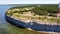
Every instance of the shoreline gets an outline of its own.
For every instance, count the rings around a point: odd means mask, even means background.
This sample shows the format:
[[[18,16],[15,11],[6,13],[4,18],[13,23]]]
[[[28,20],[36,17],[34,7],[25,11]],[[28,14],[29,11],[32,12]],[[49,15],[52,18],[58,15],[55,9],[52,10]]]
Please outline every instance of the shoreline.
[[[12,16],[10,17],[20,21],[27,23],[32,22],[36,22],[34,23],[41,24],[52,25],[60,25],[60,23],[55,23],[47,21],[43,22],[42,20],[28,20],[22,21],[24,20],[16,18]]]
[[[13,24],[17,24],[15,25],[20,26],[27,28],[31,28],[31,29],[36,31],[40,31],[53,32],[60,32],[60,25],[49,25],[43,24],[31,23],[26,23],[22,21],[19,21],[17,18],[17,20],[6,15],[5,16],[6,20],[13,22]],[[36,27],[37,27],[37,28],[36,29]]]

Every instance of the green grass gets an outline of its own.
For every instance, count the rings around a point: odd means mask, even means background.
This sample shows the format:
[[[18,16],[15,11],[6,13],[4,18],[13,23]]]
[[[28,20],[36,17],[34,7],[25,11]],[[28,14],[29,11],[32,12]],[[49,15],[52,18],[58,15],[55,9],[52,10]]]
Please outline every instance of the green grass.
[[[20,16],[18,17],[27,18],[31,18],[33,21],[33,19],[42,20],[46,20],[51,22],[55,22],[59,21],[60,23],[60,18],[59,20],[54,18],[50,18],[50,19],[42,17],[38,18],[40,17],[35,17],[31,16],[33,17],[27,16],[18,15],[17,17]],[[14,13],[13,17],[15,15],[16,16]]]
[[[55,22],[59,21],[60,24],[60,19],[51,18],[46,20],[49,20],[47,21]]]

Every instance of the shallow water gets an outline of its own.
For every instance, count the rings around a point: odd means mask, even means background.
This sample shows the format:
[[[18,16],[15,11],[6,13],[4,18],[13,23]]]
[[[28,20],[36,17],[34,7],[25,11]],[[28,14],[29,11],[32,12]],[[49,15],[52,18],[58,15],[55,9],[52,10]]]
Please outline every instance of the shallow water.
[[[0,34],[18,34],[22,33],[23,34],[23,32],[21,32],[25,29],[21,29],[17,27],[12,25],[5,20],[5,14],[6,10],[16,5],[0,5]]]
[[[10,30],[12,27],[5,19],[5,15],[4,15],[7,9],[13,6],[4,5],[0,5],[0,34],[8,34]]]

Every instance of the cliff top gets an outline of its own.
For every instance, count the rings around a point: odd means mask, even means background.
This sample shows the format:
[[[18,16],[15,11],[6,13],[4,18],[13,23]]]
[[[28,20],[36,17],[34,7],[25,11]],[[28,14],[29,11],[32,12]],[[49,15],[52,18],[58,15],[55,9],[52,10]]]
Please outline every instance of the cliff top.
[[[43,22],[56,23],[60,23],[60,16],[58,19],[57,16],[57,12],[58,8],[57,5],[38,5],[32,6],[33,5],[29,6],[25,6],[17,7],[13,7],[7,10],[6,14],[9,16],[12,16],[18,19],[20,19],[24,21],[29,20],[29,21],[32,20],[38,20]]]

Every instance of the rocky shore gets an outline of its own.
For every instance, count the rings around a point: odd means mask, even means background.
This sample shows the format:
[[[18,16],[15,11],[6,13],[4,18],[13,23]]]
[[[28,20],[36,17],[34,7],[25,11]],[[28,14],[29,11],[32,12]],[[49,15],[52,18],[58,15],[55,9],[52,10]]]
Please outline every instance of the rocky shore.
[[[13,17],[9,17],[9,16],[5,15],[6,20],[11,21],[14,24],[18,25],[18,26],[21,26],[26,28],[31,28],[32,30],[36,30],[36,31],[46,31],[46,32],[60,32],[60,25],[54,24],[54,23],[53,24],[51,23],[50,25],[48,25],[49,23],[48,24],[45,23],[45,24],[41,22],[41,23],[36,21],[31,21],[32,22],[28,21],[28,22],[22,21],[22,20]],[[52,24],[52,25],[51,25]]]
[[[17,20],[19,20],[26,23],[34,22],[38,24],[42,24],[51,25],[60,25],[60,23],[55,23],[47,21],[37,20],[25,20],[25,21],[21,19],[16,18],[12,16],[10,17],[13,18]]]

